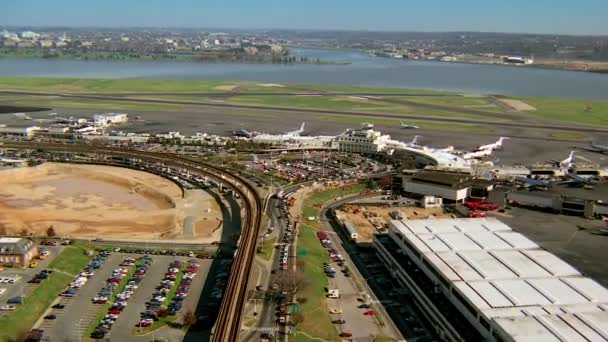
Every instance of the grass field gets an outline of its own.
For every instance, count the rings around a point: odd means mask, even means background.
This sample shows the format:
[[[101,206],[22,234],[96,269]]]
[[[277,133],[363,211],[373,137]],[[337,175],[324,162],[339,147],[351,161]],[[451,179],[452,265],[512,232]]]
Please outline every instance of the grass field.
[[[536,98],[522,97],[521,100],[538,109],[527,113],[533,117],[548,120],[592,125],[603,126],[608,126],[608,101],[602,101],[567,99],[541,98]]]
[[[59,256],[50,262],[47,268],[64,272],[69,274],[75,276],[84,268],[91,258],[85,254],[89,250],[93,250],[88,245],[73,245],[67,246]]]
[[[337,333],[331,321],[325,295],[325,289],[328,283],[328,279],[323,270],[322,264],[329,261],[329,257],[326,250],[321,245],[316,235],[317,229],[307,225],[300,226],[300,234],[298,238],[297,255],[298,262],[303,265],[301,269],[310,283],[307,287],[298,293],[298,299],[306,298],[306,302],[300,305],[300,311],[304,317],[304,321],[298,325],[297,330],[302,330],[311,336],[333,341],[337,339]]]
[[[30,295],[26,297],[24,304],[17,305],[17,309],[0,320],[0,341],[10,340],[16,337],[20,333],[30,330],[33,325],[55,299],[58,295],[73,279],[72,275],[84,268],[90,259],[84,252],[86,249],[82,246],[69,246],[51,262],[47,268],[56,270],[45,280],[36,287]]]
[[[301,312],[305,319],[297,328],[310,336],[317,337],[329,341],[339,340],[336,329],[331,322],[325,289],[328,283],[328,279],[323,269],[323,262],[329,262],[328,252],[321,245],[316,234],[318,230],[315,225],[305,224],[300,227],[297,245],[297,262],[302,265],[302,271],[310,282],[309,286],[298,293],[297,298],[306,298],[305,302],[300,305]],[[321,205],[332,199],[360,192],[366,188],[365,183],[347,187],[330,189],[314,193],[304,200],[302,211],[303,217],[319,215]],[[308,341],[307,336],[300,336],[295,341]]]
[[[507,114],[505,107],[496,105],[494,96],[463,96],[457,93],[426,90],[302,84],[287,84],[280,86],[267,86],[253,82],[182,80],[104,79],[38,78],[16,77],[0,77],[0,89],[57,93],[122,93],[133,92],[148,93],[168,92],[177,94],[159,96],[158,98],[200,102],[218,101],[204,96],[190,96],[179,94],[196,92],[214,94],[224,94],[228,93],[234,95],[225,99],[226,103],[281,107],[347,110],[425,115],[431,116],[482,119],[487,121],[516,120],[552,121],[556,122],[602,126],[608,126],[608,101],[527,97],[502,97],[520,100],[538,109],[503,118],[500,114]],[[34,106],[49,106],[57,108],[83,108],[113,110],[121,110],[180,111],[188,109],[188,105],[157,104],[94,100],[43,98],[29,99],[16,95],[13,100],[4,98],[3,102]],[[430,97],[420,96],[410,96],[403,98],[387,97],[376,99],[364,99],[353,96],[341,95],[323,96],[263,96],[259,95],[245,96],[238,96],[239,93],[298,93],[303,94],[316,92],[381,94],[385,93],[411,95],[422,94],[443,95]],[[428,109],[428,105],[441,106]],[[490,113],[485,115],[478,111]]]
[[[261,257],[261,258],[267,261],[271,260],[274,249],[274,246],[277,240],[276,236],[275,238],[270,239],[263,242],[262,247],[262,252],[257,254]]]

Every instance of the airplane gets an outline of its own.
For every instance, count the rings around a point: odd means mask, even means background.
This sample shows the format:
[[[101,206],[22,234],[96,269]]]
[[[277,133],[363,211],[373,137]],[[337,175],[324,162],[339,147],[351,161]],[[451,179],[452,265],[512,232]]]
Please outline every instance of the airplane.
[[[604,154],[608,154],[608,145],[602,145],[596,144],[592,142],[590,147],[588,148],[582,147],[578,147],[576,148],[592,152]]]
[[[417,146],[418,144],[418,139],[422,136],[416,135],[414,137],[408,144],[412,146]]]
[[[237,131],[232,132],[234,137],[239,137],[252,138],[257,135],[257,132],[253,131],[251,131],[251,132],[244,129],[240,129]]]
[[[483,149],[475,151],[466,153],[463,155],[463,159],[467,160],[468,159],[478,159],[491,155],[493,150],[491,149]]]
[[[523,187],[528,189],[535,190],[548,190],[548,189],[551,185],[552,184],[548,181],[538,180],[530,178],[519,176],[515,178],[515,181],[523,184]]]
[[[417,129],[420,127],[412,123],[411,124],[407,124],[402,121],[400,121],[400,127],[403,129]]]
[[[560,185],[579,186],[579,187],[590,186],[596,183],[597,179],[594,177],[582,177],[572,173],[569,173],[564,176],[570,179],[567,180],[559,183]]]
[[[289,132],[286,133],[285,136],[297,137],[301,135],[300,134],[304,132],[305,125],[305,121],[304,123],[303,121],[299,129],[295,131]]]
[[[574,161],[574,155],[575,151],[571,151],[569,157],[561,161],[553,160],[552,161],[553,164],[557,167],[568,169],[572,168]]]
[[[477,147],[476,151],[487,150],[492,150],[501,148],[503,143],[505,139],[510,139],[507,137],[500,137],[500,139],[496,142],[491,144],[483,145]]]

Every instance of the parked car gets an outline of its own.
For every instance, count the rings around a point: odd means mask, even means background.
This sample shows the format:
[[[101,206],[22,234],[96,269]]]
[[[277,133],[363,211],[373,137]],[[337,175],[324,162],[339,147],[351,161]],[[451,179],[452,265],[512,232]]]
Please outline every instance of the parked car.
[[[52,320],[56,319],[56,315],[54,314],[51,314],[44,316],[44,319],[48,320]]]
[[[61,304],[56,304],[51,307],[54,309],[64,309],[65,307],[65,305]]]

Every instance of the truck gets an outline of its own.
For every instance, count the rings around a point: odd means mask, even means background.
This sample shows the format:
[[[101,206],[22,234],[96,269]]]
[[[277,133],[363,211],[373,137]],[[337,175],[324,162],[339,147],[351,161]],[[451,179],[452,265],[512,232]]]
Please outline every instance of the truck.
[[[329,298],[336,299],[340,298],[339,289],[329,289],[328,292],[327,297]]]

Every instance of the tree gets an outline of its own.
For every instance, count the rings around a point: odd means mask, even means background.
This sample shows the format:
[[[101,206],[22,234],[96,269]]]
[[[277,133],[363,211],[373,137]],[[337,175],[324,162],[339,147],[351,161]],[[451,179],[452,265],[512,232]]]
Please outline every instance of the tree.
[[[192,325],[196,323],[196,316],[193,310],[191,309],[189,309],[184,313],[183,318],[183,323],[186,325]]]
[[[278,288],[281,290],[294,295],[300,290],[304,288],[310,284],[309,279],[300,271],[287,270],[282,272],[275,274],[273,278],[273,283],[278,285]]]
[[[56,236],[56,232],[53,225],[51,225],[51,227],[50,225],[46,231],[47,236],[50,237],[54,237]]]
[[[162,308],[157,311],[157,316],[162,318],[168,316],[168,310],[166,308]]]

